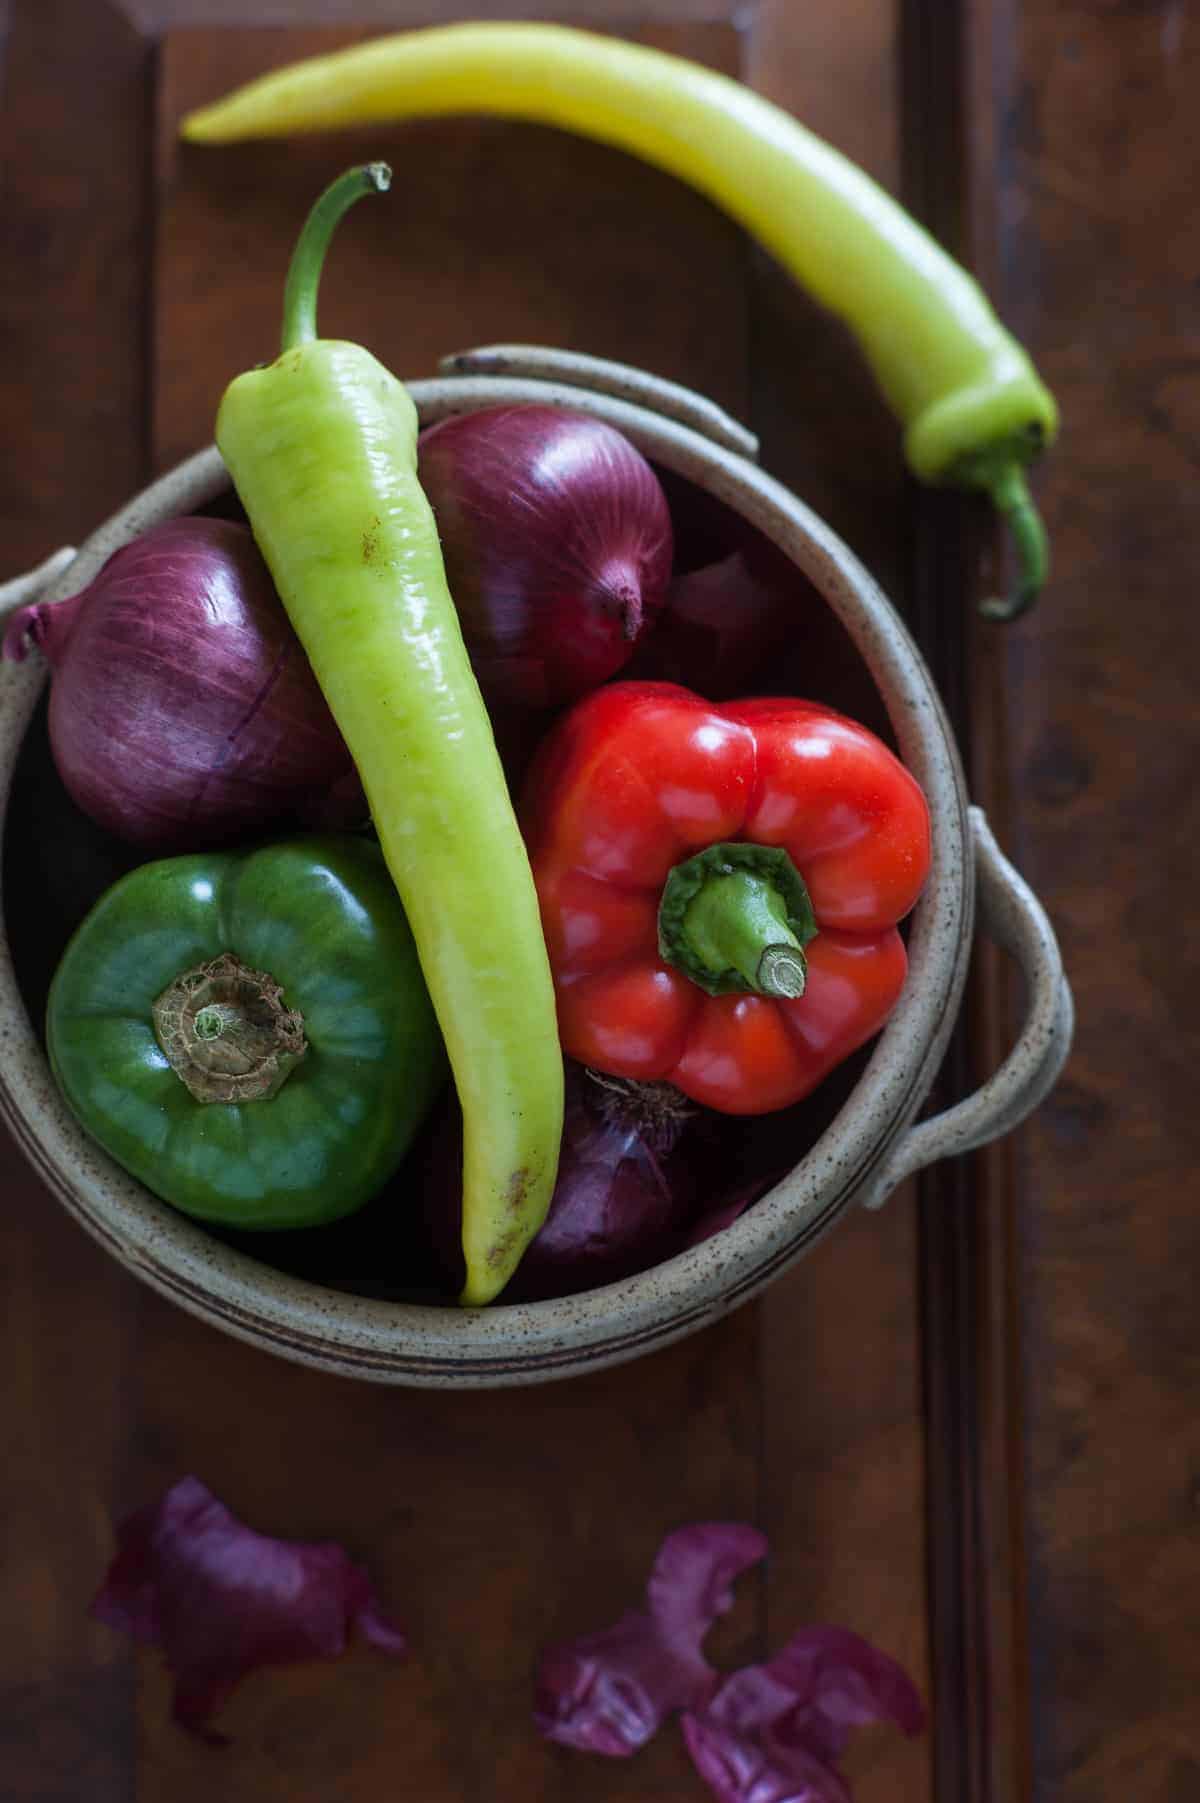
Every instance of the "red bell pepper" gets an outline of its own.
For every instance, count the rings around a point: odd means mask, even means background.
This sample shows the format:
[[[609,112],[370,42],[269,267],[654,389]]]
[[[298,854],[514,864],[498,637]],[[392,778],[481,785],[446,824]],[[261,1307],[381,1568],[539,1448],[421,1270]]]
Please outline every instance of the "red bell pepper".
[[[896,924],[915,903],[929,870],[929,809],[916,780],[869,730],[813,702],[770,697],[715,706],[673,683],[619,682],[597,689],[556,723],[529,770],[522,811],[555,983],[563,1048],[573,1059],[614,1076],[668,1081],[701,1104],[733,1114],[761,1114],[795,1103],[882,1026],[900,994],[908,963]]]

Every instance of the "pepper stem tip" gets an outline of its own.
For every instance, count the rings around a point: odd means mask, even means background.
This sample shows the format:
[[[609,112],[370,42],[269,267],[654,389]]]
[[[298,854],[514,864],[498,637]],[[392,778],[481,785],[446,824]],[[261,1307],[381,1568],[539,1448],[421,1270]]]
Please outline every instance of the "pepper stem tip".
[[[995,623],[1010,622],[1028,611],[1045,585],[1049,569],[1049,550],[1046,530],[1029,489],[1022,465],[1016,459],[1009,459],[998,466],[985,485],[995,507],[1008,526],[1017,556],[1018,578],[1015,588],[1008,596],[991,596],[978,604],[981,616]]]
[[[802,997],[806,988],[807,961],[802,950],[785,944],[769,946],[763,953],[757,969],[755,986],[759,993],[772,998],[793,1000]]]
[[[796,1000],[805,992],[807,967],[804,945],[816,935],[817,924],[804,883],[784,848],[727,841],[709,846],[670,870],[659,903],[658,934],[660,955],[708,994],[751,993],[782,1000]]]
[[[310,211],[298,237],[288,268],[285,287],[281,345],[284,352],[300,344],[313,342],[317,339],[316,307],[321,272],[332,234],[348,208],[365,194],[386,192],[390,186],[392,173],[388,163],[374,162],[349,168],[320,195]]]

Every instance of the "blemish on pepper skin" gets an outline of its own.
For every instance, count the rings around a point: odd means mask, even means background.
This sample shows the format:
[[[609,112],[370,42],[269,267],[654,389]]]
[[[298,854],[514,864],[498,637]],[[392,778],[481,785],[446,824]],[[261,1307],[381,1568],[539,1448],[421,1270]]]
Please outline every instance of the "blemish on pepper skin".
[[[521,1167],[510,1177],[505,1196],[506,1204],[511,1212],[517,1212],[523,1207],[529,1188],[529,1173],[527,1167]]]
[[[510,1263],[513,1245],[524,1236],[521,1218],[530,1188],[530,1175],[527,1167],[520,1167],[510,1178],[504,1193],[504,1204],[510,1216],[516,1217],[511,1225],[489,1246],[486,1257],[487,1266],[493,1270]]]
[[[364,564],[370,565],[378,561],[379,553],[379,533],[381,522],[378,515],[372,517],[370,524],[364,531],[362,537],[362,556]]]
[[[517,1236],[517,1231],[515,1228],[489,1247],[486,1260],[489,1269],[495,1270],[509,1263],[511,1248]]]

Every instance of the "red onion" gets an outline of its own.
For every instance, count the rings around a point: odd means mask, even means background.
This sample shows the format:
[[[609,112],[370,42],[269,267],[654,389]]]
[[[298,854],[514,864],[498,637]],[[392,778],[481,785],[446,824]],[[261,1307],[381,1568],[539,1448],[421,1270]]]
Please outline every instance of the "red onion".
[[[702,1196],[707,1160],[696,1148],[718,1117],[702,1113],[668,1085],[629,1083],[594,1074],[572,1060],[565,1060],[565,1109],[558,1178],[547,1219],[529,1247],[501,1300],[515,1302],[577,1293],[644,1270],[679,1251]],[[424,1204],[430,1235],[451,1289],[461,1285],[461,1130],[443,1120],[425,1177]]]
[[[679,575],[722,560],[743,545],[749,535],[761,537],[755,528],[750,527],[744,516],[695,482],[660,464],[654,464],[654,469],[667,500],[672,522],[675,574]]]
[[[804,578],[793,569],[790,586],[773,570],[768,578],[752,570],[741,550],[719,561],[678,576],[668,590],[666,602],[653,631],[643,641],[627,674],[634,677],[676,682],[712,700],[732,699],[745,692],[774,649],[781,645],[789,629],[801,630],[802,608],[796,604],[808,594]]]
[[[151,529],[112,555],[88,588],[61,603],[26,606],[12,615],[3,638],[3,656],[20,660],[32,644],[53,666],[48,729],[57,770],[73,799],[97,823],[131,844],[162,851],[224,840],[282,822],[333,828],[361,824],[367,812],[356,772],[247,526],[233,521],[185,516]]]
[[[538,707],[569,703],[624,667],[662,603],[671,570],[673,529],[664,493],[650,464],[620,432],[585,415],[547,405],[501,406],[446,419],[420,435],[418,474],[437,518],[449,582],[481,689],[488,700]]]
[[[681,1248],[682,1232],[698,1201],[697,1168],[685,1159],[684,1134],[698,1112],[670,1085],[625,1083],[568,1063],[565,1113],[559,1175],[547,1218],[525,1255],[504,1299],[532,1299],[579,1292],[651,1267]]]

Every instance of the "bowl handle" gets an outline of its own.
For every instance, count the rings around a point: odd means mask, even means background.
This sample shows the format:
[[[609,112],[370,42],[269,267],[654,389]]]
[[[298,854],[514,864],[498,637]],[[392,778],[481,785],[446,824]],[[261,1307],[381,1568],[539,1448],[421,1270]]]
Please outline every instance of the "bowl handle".
[[[13,612],[23,606],[36,602],[43,591],[65,572],[76,556],[75,547],[61,547],[33,570],[0,585],[0,624]]]
[[[709,438],[723,448],[756,462],[759,448],[757,437],[712,401],[685,386],[614,361],[565,350],[522,344],[505,343],[473,348],[441,358],[438,368],[446,376],[494,376],[544,381],[609,394],[672,419]]]
[[[871,1179],[862,1200],[868,1208],[878,1208],[901,1181],[940,1158],[966,1153],[1009,1132],[1036,1108],[1053,1087],[1067,1058],[1073,1033],[1074,1007],[1055,934],[1041,903],[999,849],[982,810],[974,806],[969,811],[974,844],[978,910],[983,929],[1017,961],[1026,982],[1026,1013],[1017,1041],[1000,1067],[974,1094],[911,1128],[890,1152],[881,1170]]]

